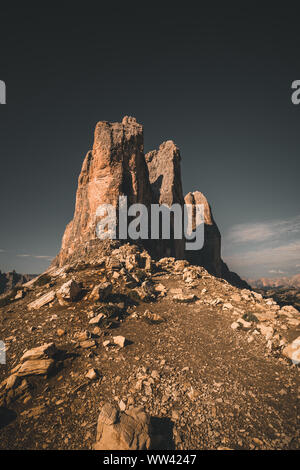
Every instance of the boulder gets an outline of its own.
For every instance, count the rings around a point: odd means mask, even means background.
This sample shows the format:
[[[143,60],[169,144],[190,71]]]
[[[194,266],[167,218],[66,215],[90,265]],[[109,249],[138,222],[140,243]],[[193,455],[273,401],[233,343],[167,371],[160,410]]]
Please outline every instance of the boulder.
[[[102,282],[94,287],[92,291],[89,296],[89,299],[95,301],[103,301],[107,299],[107,298],[111,293],[112,289],[112,285],[108,282]]]
[[[67,282],[63,284],[57,292],[57,297],[60,303],[64,304],[63,305],[67,302],[72,302],[76,300],[79,296],[81,292],[81,289],[77,282],[73,279],[72,279]]]
[[[124,336],[120,336],[120,335],[118,336],[114,336],[113,339],[114,344],[117,345],[122,348],[125,346],[126,342],[126,338]]]
[[[50,291],[37,299],[34,301],[28,304],[27,308],[30,310],[37,310],[46,305],[50,303],[55,299],[56,295],[54,291]]]
[[[198,299],[197,298],[196,295],[192,294],[177,294],[173,296],[173,301],[179,303],[191,303]]]
[[[90,369],[85,376],[87,378],[90,380],[96,380],[99,376],[98,372],[94,369]]]
[[[26,361],[31,360],[36,360],[53,358],[53,356],[57,353],[57,349],[54,343],[52,342],[53,343],[48,343],[38,347],[32,349],[25,352],[21,358],[21,363],[23,363]]]
[[[300,336],[299,336],[291,343],[283,349],[283,355],[292,361],[295,365],[299,365],[300,363]]]
[[[140,409],[132,409],[122,412],[110,404],[106,404],[102,409],[98,419],[96,442],[94,446],[94,450],[149,450],[151,445],[150,426],[150,418]]]
[[[55,362],[53,359],[41,359],[39,360],[29,360],[21,364],[21,366],[17,372],[18,377],[22,377],[34,375],[48,375],[51,370],[53,369]]]
[[[299,317],[300,319],[300,313],[297,309],[290,305],[286,306],[284,306],[280,309],[279,313],[285,315],[289,317]]]

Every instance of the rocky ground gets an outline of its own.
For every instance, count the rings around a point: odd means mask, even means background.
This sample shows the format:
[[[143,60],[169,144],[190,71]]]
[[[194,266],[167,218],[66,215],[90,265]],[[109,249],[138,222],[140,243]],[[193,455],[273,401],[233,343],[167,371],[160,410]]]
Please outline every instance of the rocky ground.
[[[265,296],[273,297],[280,305],[293,305],[296,309],[300,311],[300,288],[287,288],[281,287],[283,288],[255,289],[256,291],[261,293]]]
[[[166,258],[156,263],[144,252],[133,246],[123,246],[94,265],[70,265],[58,270],[53,268],[17,292],[12,291],[0,300],[0,337],[5,343],[7,351],[7,365],[0,365],[0,422],[1,432],[0,449],[92,449],[95,443],[98,415],[104,404],[115,404],[122,412],[141,406],[151,418],[154,447],[165,449],[300,449],[299,413],[299,344],[294,340],[300,337],[300,313],[292,307],[280,307],[274,300],[248,290],[241,290],[209,274],[203,268],[190,266],[187,262]]]

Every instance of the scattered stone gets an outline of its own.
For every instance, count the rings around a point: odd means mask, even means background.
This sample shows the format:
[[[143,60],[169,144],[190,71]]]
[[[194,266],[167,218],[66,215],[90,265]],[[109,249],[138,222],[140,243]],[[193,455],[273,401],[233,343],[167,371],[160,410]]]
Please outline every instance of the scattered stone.
[[[143,315],[143,317],[151,323],[157,324],[155,323],[161,323],[165,321],[165,319],[161,316],[159,314],[153,313],[148,310],[146,310]]]
[[[119,403],[119,407],[121,411],[125,411],[126,409],[126,405],[122,399]]]
[[[280,313],[289,316],[289,315],[293,316],[300,317],[300,313],[297,309],[292,306],[285,306],[281,308]]]
[[[249,322],[243,319],[244,318],[239,318],[237,321],[237,323],[239,323],[243,329],[247,330],[251,329],[252,325],[251,322]]]
[[[234,308],[232,304],[230,303],[225,303],[223,306],[223,310],[232,310]]]
[[[118,336],[114,336],[113,339],[114,344],[115,344],[122,348],[125,346],[126,342],[126,338],[124,336],[120,336],[120,335]]]
[[[91,380],[96,380],[99,376],[98,372],[94,369],[90,369],[85,376],[87,378]]]
[[[80,342],[80,347],[83,349],[87,349],[96,347],[97,344],[95,340],[91,339],[89,340],[88,340]]]
[[[80,287],[74,279],[72,279],[67,282],[63,284],[56,294],[60,304],[65,306],[68,302],[72,302],[76,300],[77,300],[81,292],[81,288]]]
[[[197,300],[197,299],[196,295],[192,294],[178,294],[174,296],[173,297],[173,301],[179,303],[191,303]]]
[[[93,325],[97,325],[100,324],[103,319],[106,318],[106,315],[102,313],[99,314],[91,319],[89,322],[89,324]]]
[[[236,322],[234,322],[231,324],[231,328],[234,330],[240,329],[241,327],[240,323]]]
[[[241,296],[238,294],[234,294],[231,296],[231,300],[235,302],[239,302],[237,303],[241,302]]]
[[[112,287],[111,283],[107,282],[103,282],[95,286],[89,296],[89,299],[93,301],[105,301],[111,293],[112,291]]]
[[[90,332],[86,330],[87,331],[82,331],[77,333],[75,336],[78,341],[81,342],[85,341],[90,339],[92,335],[91,334]]]
[[[25,291],[23,290],[18,290],[16,296],[15,295],[15,300],[19,300],[23,298],[25,295]]]
[[[257,328],[261,333],[264,337],[265,335],[266,340],[270,340],[272,337],[274,333],[274,328],[271,326],[267,326],[263,324],[259,324],[258,323]]]

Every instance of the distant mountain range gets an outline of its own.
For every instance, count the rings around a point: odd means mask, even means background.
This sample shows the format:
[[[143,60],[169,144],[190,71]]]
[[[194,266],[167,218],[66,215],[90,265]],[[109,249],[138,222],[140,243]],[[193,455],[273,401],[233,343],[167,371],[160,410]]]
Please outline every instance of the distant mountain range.
[[[0,294],[4,293],[14,288],[15,286],[20,285],[26,282],[27,282],[37,276],[36,274],[20,274],[13,270],[13,271],[5,273],[0,272]]]
[[[274,278],[271,278],[263,277],[259,279],[253,280],[255,279],[247,279],[247,281],[252,287],[261,289],[276,288],[293,288],[300,289],[300,274],[296,274],[296,275],[290,277],[286,276]]]

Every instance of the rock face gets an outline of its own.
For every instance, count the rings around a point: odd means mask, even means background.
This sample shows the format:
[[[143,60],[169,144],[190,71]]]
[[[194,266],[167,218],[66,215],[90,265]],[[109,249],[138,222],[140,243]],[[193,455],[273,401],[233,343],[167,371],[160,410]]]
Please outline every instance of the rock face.
[[[152,194],[152,204],[162,204],[170,208],[174,204],[179,204],[182,208],[184,204],[181,176],[181,165],[180,167],[181,157],[178,147],[171,140],[161,144],[158,151],[157,149],[146,154],[146,160],[148,168]],[[171,240],[161,240],[160,246],[158,252],[158,258],[166,256],[173,256],[180,259],[185,258],[185,244],[184,239],[180,240],[173,239],[174,227],[171,220]]]
[[[125,412],[121,412],[111,405],[107,403],[102,409],[98,419],[96,443],[94,447],[95,450],[149,450],[151,442],[150,433],[150,419],[141,409],[131,409]]]
[[[187,251],[186,254],[187,259],[193,264],[199,265],[204,267],[211,273],[220,277],[222,273],[221,246],[221,236],[218,228],[214,220],[210,206],[205,196],[201,192],[197,191],[188,193],[185,197],[185,204],[193,205],[193,214],[192,229],[195,230],[195,206],[202,204],[204,205],[204,245],[202,249],[198,251]]]
[[[104,121],[98,122],[95,130],[93,150],[88,152],[85,158],[78,181],[74,219],[67,225],[63,238],[61,252],[53,263],[59,266],[75,261],[81,257],[86,260],[92,252],[99,250],[101,243],[96,236],[96,226],[97,222],[96,211],[100,204],[111,204],[118,208],[119,196],[124,195],[128,197],[128,204],[142,203],[149,207],[151,200],[151,191],[147,167],[144,156],[143,137],[143,127],[137,123],[135,118],[125,116],[122,123],[111,123]]]
[[[177,259],[187,258],[191,263],[205,267],[209,272],[219,277],[223,277],[236,285],[247,287],[236,274],[231,273],[221,258],[221,236],[213,217],[207,200],[201,192],[188,193],[184,200],[181,180],[180,153],[173,141],[164,142],[159,148],[144,155],[143,128],[134,118],[125,116],[122,123],[111,123],[104,121],[98,123],[95,130],[93,149],[87,153],[79,176],[74,218],[67,226],[63,237],[61,251],[52,264],[53,267],[62,267],[68,264],[96,262],[104,255],[111,253],[113,248],[119,246],[116,240],[99,240],[96,235],[96,227],[101,218],[96,215],[98,206],[109,203],[118,209],[120,196],[127,196],[128,206],[135,203],[141,203],[149,209],[148,236],[151,231],[150,204],[163,205],[166,211],[173,205],[183,208],[184,203],[193,205],[204,204],[205,226],[205,246],[199,251],[185,251],[185,238],[174,239],[174,225],[173,212],[169,213],[170,219],[170,239],[161,239],[161,226],[158,232],[158,239],[142,240],[142,244],[156,260],[170,255]]]
[[[223,261],[221,257],[221,235],[213,216],[211,208],[205,196],[201,192],[197,191],[188,193],[185,197],[185,204],[189,204],[193,206],[192,213],[192,229],[195,230],[195,206],[198,204],[204,204],[204,244],[202,250],[186,251],[186,259],[192,264],[203,266],[210,273],[218,277],[222,277],[232,284],[242,288],[249,288],[248,284],[244,281],[235,273],[230,271],[227,266]]]

